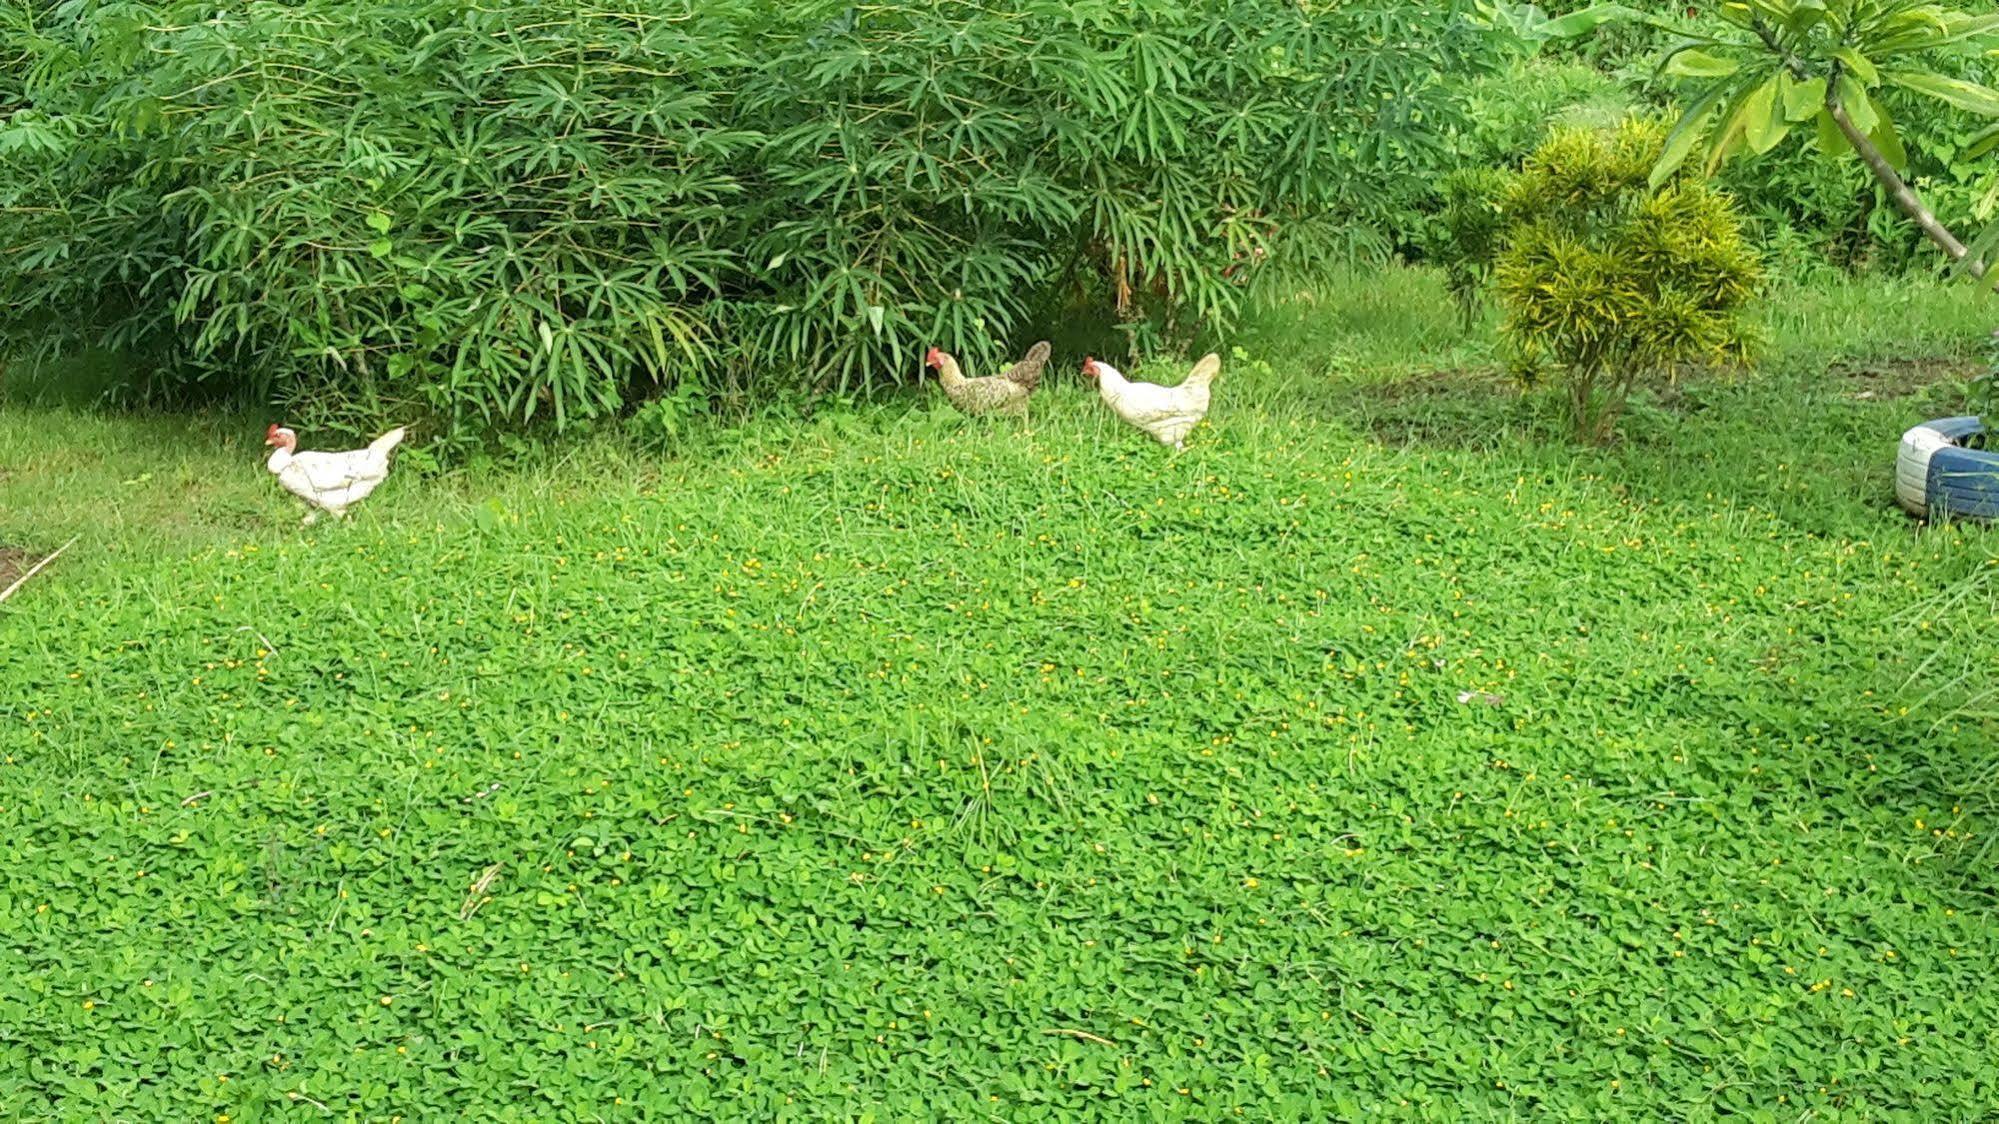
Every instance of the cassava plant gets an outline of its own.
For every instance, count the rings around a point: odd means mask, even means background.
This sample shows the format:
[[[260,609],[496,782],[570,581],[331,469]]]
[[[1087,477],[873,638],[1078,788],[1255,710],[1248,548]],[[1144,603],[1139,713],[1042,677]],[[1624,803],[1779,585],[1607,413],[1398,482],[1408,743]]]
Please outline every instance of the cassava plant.
[[[754,3],[750,0],[641,0],[609,7],[566,0],[253,0],[224,7],[184,0],[96,5],[0,0],[0,353],[105,342],[126,350],[139,388],[178,393],[209,388],[282,404],[294,420],[364,429],[425,414],[431,430],[468,438],[503,427],[583,424],[690,385],[728,393],[776,384],[851,391],[915,377],[926,346],[940,343],[982,368],[1025,340],[1030,316],[1078,290],[1109,310],[1214,329],[1232,320],[1257,261],[1311,262],[1394,229],[1443,165],[1454,97],[1439,66],[1472,67],[1485,40],[1448,4],[1366,0],[1315,6],[1212,0],[1080,5],[1061,0]]]
[[[1551,379],[1563,385],[1576,436],[1587,444],[1608,441],[1632,389],[1643,382],[1671,377],[1683,368],[1739,362],[1747,345],[1741,311],[1760,283],[1760,270],[1728,198],[1694,177],[1671,178],[1655,191],[1648,180],[1665,140],[1665,127],[1652,119],[1633,118],[1611,130],[1564,129],[1554,132],[1511,178],[1500,203],[1501,226],[1493,274],[1504,317],[1502,331],[1523,380]]]
[[[188,3],[40,6],[35,54],[50,66],[27,90],[39,116],[63,125],[55,152],[0,153],[0,184],[29,186],[0,211],[0,345],[68,347],[76,336],[126,349],[135,379],[172,393],[203,387],[279,404],[300,423],[359,427],[426,416],[431,433],[464,434],[546,418],[561,426],[601,416],[652,387],[708,375],[724,355],[714,315],[731,281],[739,170],[756,137],[732,126],[724,94],[751,66],[740,49],[744,4],[707,4],[699,22],[531,0],[488,8],[454,0],[310,0],[215,7]]]
[[[844,385],[863,385],[912,364],[932,341],[953,342],[981,368],[1000,358],[989,342],[1019,335],[1031,307],[1053,287],[1081,285],[1112,316],[1226,326],[1243,304],[1242,268],[1274,254],[1307,255],[1356,227],[1387,226],[1445,158],[1438,129],[1448,120],[1449,98],[1434,70],[1413,63],[1413,46],[1428,39],[1453,56],[1474,46],[1469,27],[1441,6],[1397,10],[1368,2],[1316,10],[1294,5],[1186,2],[1080,7],[1065,0],[1020,0],[1012,4],[892,3],[856,8],[843,0],[799,4],[761,49],[766,58],[739,99],[740,118],[766,134],[757,169],[745,175],[751,198],[778,203],[752,232],[747,254],[763,283],[742,326],[764,362],[813,365]],[[1339,189],[1359,175],[1375,188],[1358,196]]]

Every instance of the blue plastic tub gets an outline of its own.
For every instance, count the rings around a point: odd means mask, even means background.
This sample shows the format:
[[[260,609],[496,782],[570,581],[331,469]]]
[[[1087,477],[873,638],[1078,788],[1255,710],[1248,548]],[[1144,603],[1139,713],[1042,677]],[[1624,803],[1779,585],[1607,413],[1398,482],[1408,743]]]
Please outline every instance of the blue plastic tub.
[[[1898,501],[1912,513],[1929,518],[1999,520],[1999,452],[1986,449],[1988,430],[1978,417],[1962,416],[1933,420],[1911,428],[1903,435],[1898,459],[1896,484]]]

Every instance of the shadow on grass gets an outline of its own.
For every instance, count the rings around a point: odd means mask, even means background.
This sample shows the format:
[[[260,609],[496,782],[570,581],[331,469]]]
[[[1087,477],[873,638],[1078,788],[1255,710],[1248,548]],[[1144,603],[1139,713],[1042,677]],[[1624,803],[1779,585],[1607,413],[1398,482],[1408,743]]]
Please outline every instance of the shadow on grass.
[[[1790,367],[1738,375],[1699,374],[1672,385],[1635,393],[1613,442],[1599,449],[1576,445],[1559,394],[1551,388],[1524,390],[1491,366],[1421,372],[1384,381],[1352,376],[1332,379],[1305,393],[1303,404],[1320,418],[1347,424],[1383,444],[1444,451],[1499,450],[1529,465],[1587,466],[1657,502],[1702,507],[1724,504],[1774,511],[1807,532],[1861,531],[1887,517],[1903,523],[1893,499],[1892,470],[1896,440],[1909,425],[1966,409],[1967,381],[1980,369],[1971,359],[1947,355],[1842,361],[1816,373]]]

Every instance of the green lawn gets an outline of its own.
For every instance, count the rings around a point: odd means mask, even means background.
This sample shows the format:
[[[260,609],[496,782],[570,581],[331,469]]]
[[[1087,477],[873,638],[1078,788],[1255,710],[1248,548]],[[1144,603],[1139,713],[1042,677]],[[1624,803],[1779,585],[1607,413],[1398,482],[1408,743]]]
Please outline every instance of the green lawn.
[[[1891,504],[1889,465],[1901,429],[1959,405],[1954,383],[1992,315],[1978,294],[1905,285],[1777,294],[1764,373],[1737,383],[1698,381],[1639,405],[1617,449],[1575,450],[1544,403],[1505,390],[1428,275],[1399,274],[1284,307],[1243,336],[1207,427],[1177,459],[1115,423],[1059,361],[1033,427],[964,424],[934,397],[699,434],[678,458],[646,458],[607,438],[493,475],[394,476],[348,526],[307,528],[261,467],[261,418],[134,420],[45,407],[0,409],[0,542],[78,546],[0,610],[0,1105],[19,1119],[615,1119],[656,1116],[1012,1119],[1679,1118],[1980,1120],[1999,1113],[1991,752],[1999,730],[1974,699],[1998,669],[1999,537],[1979,527],[1921,528]]]

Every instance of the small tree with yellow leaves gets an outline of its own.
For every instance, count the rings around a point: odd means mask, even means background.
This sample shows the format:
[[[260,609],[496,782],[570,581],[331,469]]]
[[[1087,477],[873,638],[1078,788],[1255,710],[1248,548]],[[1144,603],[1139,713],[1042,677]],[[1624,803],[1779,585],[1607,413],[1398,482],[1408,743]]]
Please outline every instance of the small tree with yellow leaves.
[[[1655,121],[1638,117],[1609,130],[1571,129],[1555,131],[1512,177],[1501,198],[1502,227],[1493,274],[1504,315],[1502,330],[1520,376],[1531,383],[1547,378],[1564,384],[1578,440],[1596,445],[1608,440],[1634,386],[1649,380],[1670,379],[1683,369],[1740,363],[1748,345],[1741,311],[1760,285],[1761,267],[1742,233],[1730,199],[1696,178],[1674,178],[1655,191],[1647,182],[1664,146],[1665,128]]]

